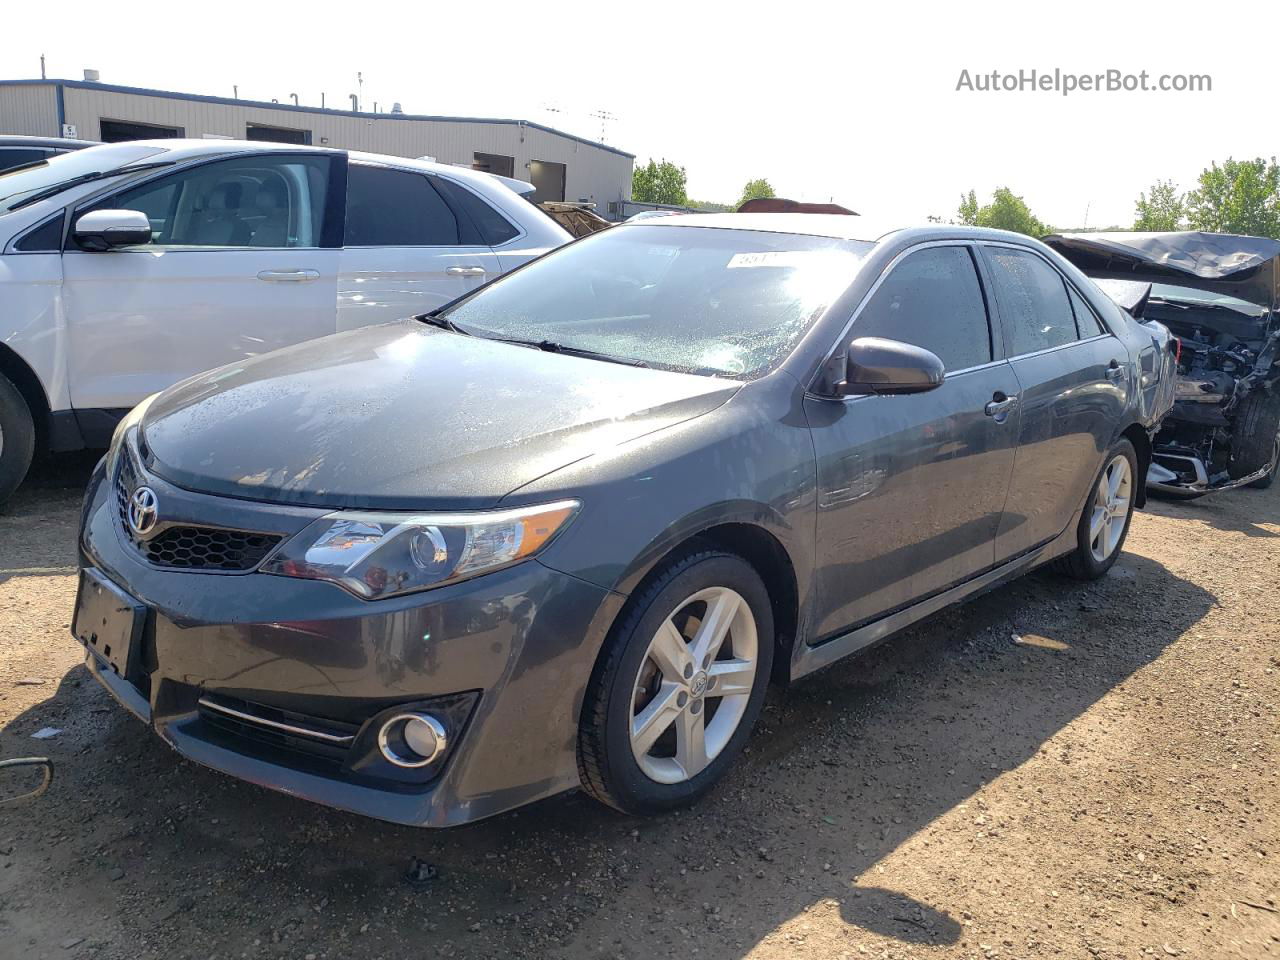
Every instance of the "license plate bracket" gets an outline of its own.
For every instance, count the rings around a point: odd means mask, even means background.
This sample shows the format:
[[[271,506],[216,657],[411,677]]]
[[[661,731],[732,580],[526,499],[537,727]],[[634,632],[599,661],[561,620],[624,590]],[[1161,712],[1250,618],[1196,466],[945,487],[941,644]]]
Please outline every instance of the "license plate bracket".
[[[114,585],[95,570],[86,568],[81,571],[77,595],[75,616],[73,620],[73,635],[107,668],[123,679],[132,680],[138,672],[142,630],[145,620],[146,607]]]

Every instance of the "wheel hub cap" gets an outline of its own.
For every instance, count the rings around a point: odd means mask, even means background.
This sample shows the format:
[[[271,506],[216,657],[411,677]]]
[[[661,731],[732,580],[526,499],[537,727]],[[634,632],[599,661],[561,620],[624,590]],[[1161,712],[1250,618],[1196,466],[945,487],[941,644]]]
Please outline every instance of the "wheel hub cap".
[[[1090,550],[1094,558],[1100,563],[1105,561],[1115,552],[1123,535],[1130,510],[1132,478],[1128,459],[1122,455],[1112,459],[1100,477],[1095,493],[1090,524]]]
[[[706,768],[726,746],[739,726],[755,684],[758,659],[758,641],[755,621],[747,602],[732,589],[717,587],[700,591],[679,604],[651,640],[634,685],[630,733],[633,755],[644,774],[654,781],[673,785],[690,779]]]
[[[694,675],[690,682],[689,691],[690,696],[696,698],[702,697],[706,693],[708,685],[708,677],[705,671],[700,671]]]

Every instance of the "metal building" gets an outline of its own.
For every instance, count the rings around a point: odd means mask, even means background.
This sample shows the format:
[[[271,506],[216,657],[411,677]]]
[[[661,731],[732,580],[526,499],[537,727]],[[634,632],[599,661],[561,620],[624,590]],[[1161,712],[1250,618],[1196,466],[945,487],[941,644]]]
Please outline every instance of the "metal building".
[[[0,80],[0,134],[71,137],[107,141],[169,137],[249,139],[309,144],[407,157],[428,156],[440,162],[465,166],[532,182],[537,189],[535,200],[593,201],[602,216],[631,198],[633,155],[609,146],[524,120],[427,116],[392,112],[364,112],[168,92],[85,81],[51,80]]]

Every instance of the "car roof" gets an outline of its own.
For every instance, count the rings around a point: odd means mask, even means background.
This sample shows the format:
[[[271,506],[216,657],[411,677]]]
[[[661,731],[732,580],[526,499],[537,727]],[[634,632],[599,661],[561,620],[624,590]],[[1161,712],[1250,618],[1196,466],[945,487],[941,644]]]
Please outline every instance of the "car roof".
[[[904,224],[888,224],[865,217],[832,214],[746,213],[712,213],[708,214],[684,214],[660,217],[647,217],[630,224],[638,228],[651,226],[670,227],[705,227],[828,237],[841,239],[875,241],[889,233],[902,228]]]
[[[705,227],[826,237],[837,239],[878,242],[892,235],[902,235],[903,240],[958,239],[1010,241],[1037,244],[1035,238],[1008,231],[957,224],[924,223],[854,215],[789,213],[715,213],[711,214],[686,214],[675,216],[643,219],[618,225],[633,229],[680,227]]]
[[[168,154],[164,159],[178,162],[203,156],[216,156],[251,151],[257,153],[266,152],[320,154],[344,154],[353,160],[446,174],[471,183],[486,185],[501,184],[502,179],[490,174],[465,167],[411,158],[318,146],[242,140],[165,138],[149,140],[123,141],[118,143],[98,145],[103,147],[142,146],[164,151]],[[136,162],[153,162],[162,158],[156,155]],[[515,191],[508,185],[502,184],[505,189]]]
[[[33,147],[60,148],[68,150],[98,145],[96,142],[69,138],[48,137],[17,135],[0,135],[0,146],[7,147]]]

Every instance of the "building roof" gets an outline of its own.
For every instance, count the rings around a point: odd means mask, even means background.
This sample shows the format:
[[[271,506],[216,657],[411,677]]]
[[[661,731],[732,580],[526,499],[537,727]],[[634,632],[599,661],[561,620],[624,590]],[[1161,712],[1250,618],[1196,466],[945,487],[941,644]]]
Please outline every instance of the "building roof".
[[[20,79],[16,80],[0,80],[0,86],[45,86],[119,93],[184,101],[277,110],[288,112],[392,121],[424,121],[478,123],[521,126],[535,129],[634,160],[635,155],[593,140],[572,134],[535,122],[517,119],[407,114],[403,113],[375,113],[262,101],[202,95],[85,81],[57,79]]]

